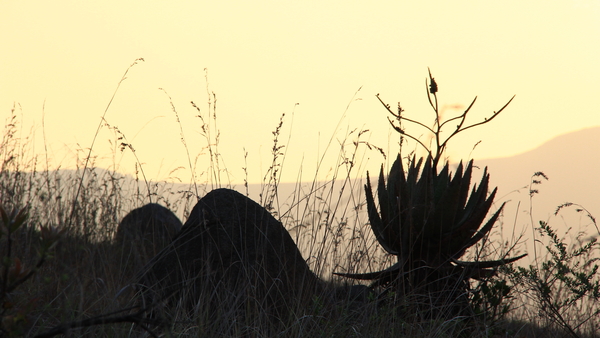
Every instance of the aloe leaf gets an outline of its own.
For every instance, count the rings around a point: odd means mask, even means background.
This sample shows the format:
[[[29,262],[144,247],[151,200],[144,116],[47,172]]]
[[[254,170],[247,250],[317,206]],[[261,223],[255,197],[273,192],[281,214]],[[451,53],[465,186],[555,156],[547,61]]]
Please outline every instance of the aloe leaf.
[[[395,263],[395,264],[383,270],[375,272],[367,273],[340,273],[334,272],[333,274],[345,277],[362,280],[372,280],[381,279],[387,277],[393,277],[397,276],[401,269],[401,263]]]
[[[484,170],[484,173],[480,182],[479,185],[474,185],[471,194],[467,203],[465,207],[465,212],[461,221],[458,221],[461,223],[465,220],[471,217],[471,216],[478,208],[478,206],[484,204],[487,198],[487,194],[489,183],[489,174],[487,174],[487,166]]]
[[[395,160],[394,164],[390,173],[390,177],[394,179],[394,184],[398,185],[397,187],[398,191],[393,191],[402,198],[408,197],[401,194],[407,194],[407,191],[403,191],[399,189],[407,186],[407,179],[405,176],[404,167],[400,155],[398,155],[396,160]],[[390,183],[390,178],[388,178],[388,186]]]
[[[447,200],[445,204],[442,200],[440,204],[444,210],[445,208],[445,219],[449,219],[448,228],[451,229],[455,226],[455,220],[462,210],[463,205],[461,204],[462,200],[462,196],[463,190],[464,185],[469,185],[468,178],[466,182],[463,176],[463,165],[461,160],[454,176],[447,189]]]
[[[386,190],[384,177],[383,170],[383,164],[380,170],[380,172],[377,191],[379,200],[379,204],[381,217],[383,224],[386,225],[390,224],[391,220],[390,213],[390,197],[387,190]]]
[[[419,175],[420,168],[423,163],[423,158],[420,158],[417,163],[416,161],[415,163],[416,159],[414,156],[412,160],[407,175],[407,179],[408,187],[412,190],[416,187],[417,183],[417,179]]]
[[[397,254],[401,245],[401,239],[399,235],[398,212],[396,209],[396,205],[395,200],[397,199],[396,194],[390,195],[386,189],[383,171],[383,165],[380,172],[378,187],[378,192],[380,212],[382,220],[382,233],[385,238],[388,245]],[[391,174],[388,178],[388,185],[393,184],[396,179],[394,174]]]
[[[423,168],[420,177],[411,193],[413,206],[412,204],[412,213],[418,216],[413,219],[414,224],[418,224],[422,228],[418,230],[424,229],[431,212],[434,205],[433,198],[434,192],[432,172],[433,174],[431,159],[429,156],[423,165]],[[418,171],[413,173],[416,182]],[[422,162],[422,157],[419,161],[418,168]]]
[[[404,204],[408,201],[409,194],[409,190],[407,180],[405,176],[404,169],[400,155],[398,155],[390,171],[390,175],[388,177],[388,196],[393,196],[397,198]],[[395,200],[390,202],[395,206],[398,204]]]
[[[367,174],[367,183],[365,186],[365,191],[367,203],[367,210],[370,223],[372,230],[376,237],[378,241],[385,250],[391,254],[397,255],[397,251],[391,246],[387,239],[383,230],[384,226],[376,207],[374,202],[370,180],[368,173]]]
[[[405,174],[403,163],[399,154],[388,177],[388,188],[389,196],[395,196],[396,200],[390,202],[393,206],[391,209],[392,218],[397,219],[397,229],[399,233],[399,251],[403,257],[408,257],[412,246],[411,239],[413,207],[412,206],[412,196],[411,192],[414,187],[413,177],[411,174],[414,170],[415,158],[410,164],[407,173]]]
[[[469,262],[461,261],[453,259],[452,258],[452,262],[460,266],[468,268],[475,268],[482,269],[493,268],[512,263],[528,255],[527,254],[523,254],[515,257],[500,259],[491,261]]]
[[[446,164],[442,169],[439,174],[436,175],[432,167],[432,173],[431,182],[425,182],[425,184],[432,184],[432,196],[427,198],[429,213],[424,225],[424,232],[426,237],[437,236],[441,236],[441,230],[444,226],[443,212],[439,207],[441,206],[441,202],[446,194],[450,179],[451,174],[449,173],[449,169]],[[422,190],[425,187],[421,187]]]
[[[495,194],[495,190],[488,198],[487,194],[489,177],[485,172],[479,185],[473,187],[471,194],[462,214],[455,227],[457,231],[474,233],[480,226],[491,205]],[[474,219],[480,221],[473,221]]]
[[[462,175],[463,167],[461,161],[452,180],[449,175],[446,182],[440,182],[439,184],[443,189],[441,193],[441,197],[435,201],[435,209],[430,220],[428,220],[428,224],[429,228],[427,230],[429,236],[435,236],[440,237],[452,231],[455,223],[456,216],[461,208],[460,203],[460,197],[462,185]],[[448,166],[447,163],[442,172],[444,172]]]
[[[489,188],[489,174],[487,171],[487,166],[484,170],[484,173],[476,191],[476,196],[478,197],[475,201],[476,204],[481,204],[483,200],[487,199],[487,195]]]
[[[466,205],[466,203],[469,191],[473,165],[473,160],[471,160],[467,166],[462,179],[462,184],[460,196],[460,205],[463,209]]]
[[[404,179],[404,174],[401,159],[399,154],[391,167],[388,177],[388,196],[396,196],[398,193],[397,188],[398,190],[398,183]]]
[[[505,201],[501,206],[493,215],[483,227],[473,236],[471,238],[468,242],[466,242],[464,247],[460,249],[459,253],[456,257],[462,256],[466,250],[481,240],[492,228],[498,218],[506,203]],[[495,195],[496,189],[494,189],[493,195]],[[489,199],[490,203],[493,199],[493,197]]]
[[[458,232],[467,233],[473,234],[481,225],[490,209],[496,194],[498,188],[495,188],[492,192],[487,199],[483,200],[481,204],[477,205],[471,213],[469,218],[463,222],[457,230]]]
[[[401,223],[399,223],[401,211],[398,205],[399,201],[399,198],[402,199],[401,195],[407,195],[406,189],[404,188],[405,182],[404,173],[401,159],[399,154],[393,164],[388,177],[387,189],[381,191],[387,191],[389,210],[389,219],[398,242],[402,239],[397,237],[400,230]],[[382,187],[383,175],[380,175],[380,188]]]
[[[451,249],[454,253],[461,252],[459,255],[453,257],[460,257],[464,252],[464,248],[472,246],[474,243],[471,242],[473,238],[476,234],[478,229],[484,230],[488,224],[482,227],[482,225],[491,207],[496,192],[496,188],[487,200],[484,201],[471,215],[471,217],[466,220],[456,229],[448,235],[450,239]],[[488,232],[493,225],[493,222],[489,227]]]
[[[435,193],[434,199],[434,203],[436,203],[440,200],[444,193],[446,188],[448,185],[450,181],[450,177],[448,165],[446,164],[442,170],[439,174],[434,176],[434,180],[433,182]]]
[[[473,160],[471,160],[467,166],[467,167],[462,178],[462,182],[459,196],[458,205],[459,205],[453,226],[453,230],[458,229],[466,219],[465,217],[470,213],[466,209],[467,197],[468,199],[472,172],[473,164]]]
[[[479,233],[477,229],[485,230],[486,226],[481,227],[488,213],[488,208],[483,208],[464,224],[462,229],[456,230],[451,234],[452,238],[449,242],[451,247],[449,247],[453,257],[459,257],[463,255],[466,249],[479,241],[483,236],[473,243],[473,237]],[[492,223],[488,230],[491,229]]]
[[[462,267],[465,272],[465,277],[480,280],[494,276],[497,272],[497,267],[512,263],[528,255],[527,254],[523,254],[516,257],[509,258],[496,260],[492,261],[472,262],[466,262],[454,260],[453,261],[456,265]]]

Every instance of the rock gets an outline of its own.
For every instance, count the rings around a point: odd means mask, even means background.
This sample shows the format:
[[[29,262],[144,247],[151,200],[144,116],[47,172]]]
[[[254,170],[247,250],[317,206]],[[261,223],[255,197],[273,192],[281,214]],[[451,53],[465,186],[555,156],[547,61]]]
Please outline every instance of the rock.
[[[265,316],[279,320],[289,315],[296,305],[312,302],[312,296],[321,284],[318,278],[312,273],[286,229],[269,212],[252,200],[233,190],[217,189],[209,193],[197,203],[179,234],[172,243],[151,260],[139,275],[138,282],[141,298],[146,306],[152,305],[155,310],[159,302],[167,306],[166,311],[156,310],[153,315],[173,317],[176,309],[193,310],[215,318],[228,318],[232,320],[247,320],[253,316]]]
[[[125,264],[124,269],[132,269],[136,270],[143,266],[153,257],[157,254],[173,240],[178,232],[181,230],[182,224],[174,213],[165,207],[155,203],[151,203],[133,210],[126,215],[119,224],[116,232],[115,241],[122,260]]]

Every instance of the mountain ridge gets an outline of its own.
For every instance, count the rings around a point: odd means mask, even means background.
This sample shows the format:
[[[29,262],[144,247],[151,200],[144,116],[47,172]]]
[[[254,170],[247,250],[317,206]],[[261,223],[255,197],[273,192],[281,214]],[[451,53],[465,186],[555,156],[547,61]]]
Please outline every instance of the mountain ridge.
[[[557,195],[541,203],[540,207],[548,208],[552,203],[556,204],[551,209],[552,213],[562,203],[569,202],[581,204],[589,210],[594,210],[596,215],[600,217],[600,179],[596,176],[599,172],[600,164],[600,125],[557,136],[534,149],[511,157],[477,160],[476,163],[480,166],[487,166],[490,173],[491,185],[500,187],[498,197],[529,184],[534,173],[542,172],[548,177],[547,181],[541,177],[535,178],[543,182],[535,187],[539,192],[540,199],[546,194]]]

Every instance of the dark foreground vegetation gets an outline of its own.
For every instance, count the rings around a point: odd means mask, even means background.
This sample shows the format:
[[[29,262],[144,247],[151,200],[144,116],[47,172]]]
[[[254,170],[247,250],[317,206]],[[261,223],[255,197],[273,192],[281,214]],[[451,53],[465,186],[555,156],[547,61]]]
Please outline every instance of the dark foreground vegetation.
[[[255,203],[240,193],[227,190],[210,191],[227,185],[217,181],[181,189],[169,184],[128,178],[112,171],[96,169],[90,155],[73,171],[39,169],[39,158],[29,155],[28,141],[17,138],[18,120],[14,111],[7,120],[0,146],[0,336],[28,336],[49,337],[58,335],[112,337],[487,337],[597,337],[600,323],[600,293],[598,232],[595,219],[580,206],[568,204],[557,207],[556,214],[570,208],[585,214],[591,226],[589,233],[578,233],[569,238],[542,221],[530,224],[536,252],[519,252],[519,237],[510,242],[492,234],[497,224],[504,221],[502,207],[492,210],[496,190],[488,186],[488,172],[478,178],[470,161],[453,169],[441,161],[449,140],[462,131],[492,121],[510,102],[479,124],[464,124],[476,100],[461,115],[441,122],[437,100],[438,86],[430,73],[427,91],[436,119],[433,127],[405,117],[400,105],[396,111],[384,104],[399,135],[401,150],[387,176],[382,167],[378,182],[353,180],[355,150],[340,150],[340,158],[346,165],[327,182],[312,182],[307,190],[297,189],[290,197],[278,195],[278,170],[281,166],[283,147],[277,143],[282,120],[274,132],[273,163]],[[163,233],[149,226],[138,236],[124,228],[129,212],[148,203],[158,203],[149,207],[171,226]],[[212,177],[220,177],[218,141],[207,135]],[[430,147],[406,131],[405,124],[415,124],[432,133],[435,143]],[[406,143],[411,140],[426,149],[424,157],[401,152]],[[529,188],[532,199],[546,175],[534,172]],[[236,239],[234,230],[246,224],[259,225],[243,230],[243,236]],[[441,128],[454,128],[446,139],[441,138]],[[134,149],[124,142],[121,150]],[[355,148],[365,143],[354,139]],[[268,223],[268,233],[259,226]],[[174,215],[181,215],[184,227]]]

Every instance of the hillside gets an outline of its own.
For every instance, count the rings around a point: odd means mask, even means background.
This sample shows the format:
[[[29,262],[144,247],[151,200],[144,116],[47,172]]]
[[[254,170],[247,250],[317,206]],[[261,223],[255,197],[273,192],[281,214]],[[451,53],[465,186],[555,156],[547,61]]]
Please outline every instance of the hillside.
[[[541,171],[548,177],[547,181],[541,177],[535,177],[543,182],[533,188],[540,192],[534,196],[532,207],[533,220],[536,226],[539,220],[550,221],[550,224],[562,230],[572,227],[574,231],[585,230],[592,236],[597,229],[590,227],[591,221],[582,213],[577,213],[573,207],[560,213],[558,218],[553,215],[558,206],[567,202],[579,204],[585,208],[595,217],[600,217],[600,178],[598,177],[600,165],[600,127],[593,127],[557,136],[535,149],[512,157],[479,160],[475,163],[482,167],[487,166],[490,173],[492,186],[498,186],[497,202],[508,201],[505,213],[505,225],[516,224],[516,229],[527,228],[526,236],[531,234],[529,212],[530,200],[527,188],[522,188],[529,184],[534,173]],[[519,210],[517,220],[515,221],[517,206]]]

